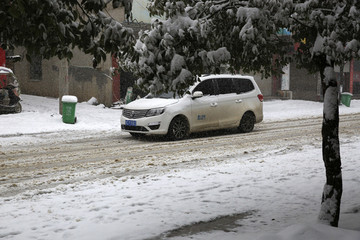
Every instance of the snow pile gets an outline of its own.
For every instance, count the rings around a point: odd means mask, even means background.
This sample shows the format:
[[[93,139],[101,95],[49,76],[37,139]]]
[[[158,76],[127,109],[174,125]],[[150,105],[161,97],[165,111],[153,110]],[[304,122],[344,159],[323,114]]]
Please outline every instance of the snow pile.
[[[97,99],[94,97],[90,98],[87,102],[88,104],[93,105],[98,105],[99,104]]]

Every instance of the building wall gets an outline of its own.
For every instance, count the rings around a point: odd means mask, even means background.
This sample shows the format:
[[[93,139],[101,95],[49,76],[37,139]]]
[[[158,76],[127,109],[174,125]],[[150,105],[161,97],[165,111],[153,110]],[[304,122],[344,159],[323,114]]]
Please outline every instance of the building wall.
[[[103,61],[97,65],[97,66],[94,70],[93,65],[93,58],[91,55],[85,54],[79,50],[75,50],[74,56],[69,63],[68,68],[69,87],[68,94],[77,96],[79,101],[80,102],[87,101],[94,96],[99,102],[107,106],[112,106],[112,93],[113,95],[112,86],[113,82],[112,81],[110,69],[112,65],[112,59],[110,54],[108,54],[105,62]]]
[[[318,73],[314,74],[310,74],[306,71],[308,70],[296,68],[296,64],[292,63],[291,65],[290,63],[290,91],[292,91],[292,98],[295,99],[307,100],[316,101],[320,100],[321,92],[321,83],[320,76]]]
[[[351,87],[349,86],[350,93],[351,92],[354,96],[354,97],[358,98],[360,95],[360,61],[356,60],[353,60],[352,63],[352,80],[350,84],[352,85]]]
[[[98,101],[106,106],[112,106],[112,81],[109,71],[103,71],[99,69],[94,69],[91,67],[86,67],[70,65],[69,68],[69,94],[77,96],[79,102],[88,101],[91,97],[95,97]]]
[[[240,70],[239,74],[253,76],[262,93],[264,97],[268,97],[272,96],[272,82],[273,82],[271,77],[267,78],[262,78],[262,75],[259,73],[254,74],[252,73],[245,73],[241,71]]]
[[[272,96],[272,79],[270,78],[261,78],[261,75],[257,74],[255,75],[254,76],[255,80],[259,87],[264,97],[268,97]]]
[[[31,79],[30,74],[30,63],[24,57],[26,53],[24,49],[19,48],[15,50],[15,54],[18,54],[22,56],[22,60],[14,64],[14,72],[17,77],[19,81],[21,92],[25,94],[53,97],[58,97],[58,88],[59,90],[58,82],[60,65],[58,60],[56,59],[47,60],[43,60],[41,64],[42,72],[42,79]]]

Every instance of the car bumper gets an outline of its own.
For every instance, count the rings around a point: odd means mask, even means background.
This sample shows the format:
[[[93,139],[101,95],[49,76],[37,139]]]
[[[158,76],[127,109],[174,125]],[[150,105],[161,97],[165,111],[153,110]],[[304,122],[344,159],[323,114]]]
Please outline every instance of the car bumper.
[[[259,123],[263,121],[263,113],[261,112],[260,114],[256,115],[256,123]]]
[[[129,132],[146,134],[151,135],[163,135],[167,134],[169,123],[163,115],[159,115],[159,116],[150,117],[135,119],[129,119],[123,116],[122,116],[120,120],[122,132]]]

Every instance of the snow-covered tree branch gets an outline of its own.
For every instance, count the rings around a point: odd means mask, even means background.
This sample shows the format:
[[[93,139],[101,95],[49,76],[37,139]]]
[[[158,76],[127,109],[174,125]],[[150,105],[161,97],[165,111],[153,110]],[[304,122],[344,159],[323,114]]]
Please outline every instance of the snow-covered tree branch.
[[[282,5],[277,1],[271,1],[267,3],[263,1],[196,1],[192,2],[154,1],[151,7],[154,13],[163,14],[169,17],[165,20],[158,19],[153,22],[151,30],[142,32],[135,47],[135,54],[128,56],[122,65],[140,77],[138,84],[145,89],[149,89],[154,92],[169,91],[175,91],[182,94],[187,87],[195,81],[194,76],[206,73],[220,73],[223,66],[227,66],[225,70],[230,72],[245,71],[258,71],[268,76],[279,68],[274,68],[273,59],[275,54],[279,55],[277,63],[278,67],[287,62],[290,42],[288,38],[283,38],[276,35],[279,28],[285,26],[287,22],[283,16],[287,12],[281,9]],[[175,62],[181,63],[180,66],[174,67]],[[177,79],[177,83],[173,84],[172,79]],[[155,12],[156,6],[161,6]],[[181,57],[182,61],[175,61]]]
[[[21,46],[27,49],[27,57],[29,58],[31,54],[40,54],[43,58],[47,59],[54,56],[61,58],[72,58],[72,51],[75,46],[86,53],[92,54],[99,61],[106,58],[105,53],[116,53],[121,50],[126,51],[133,45],[134,39],[132,30],[125,28],[119,23],[103,12],[109,1],[97,0],[72,0],[60,1],[56,0],[30,1],[19,0],[15,1],[11,0],[3,0],[0,6],[0,44],[3,49],[11,49]],[[115,3],[120,0],[114,0]]]

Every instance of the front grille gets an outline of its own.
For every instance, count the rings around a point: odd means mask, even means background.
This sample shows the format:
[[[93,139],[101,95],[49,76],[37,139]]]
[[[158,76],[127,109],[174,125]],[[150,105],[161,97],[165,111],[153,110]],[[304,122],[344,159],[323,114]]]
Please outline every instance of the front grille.
[[[123,116],[129,119],[136,119],[145,117],[146,114],[148,110],[135,110],[127,109],[123,109]]]
[[[121,125],[121,128],[125,130],[136,131],[148,132],[148,131],[145,127],[141,126],[131,126]]]

